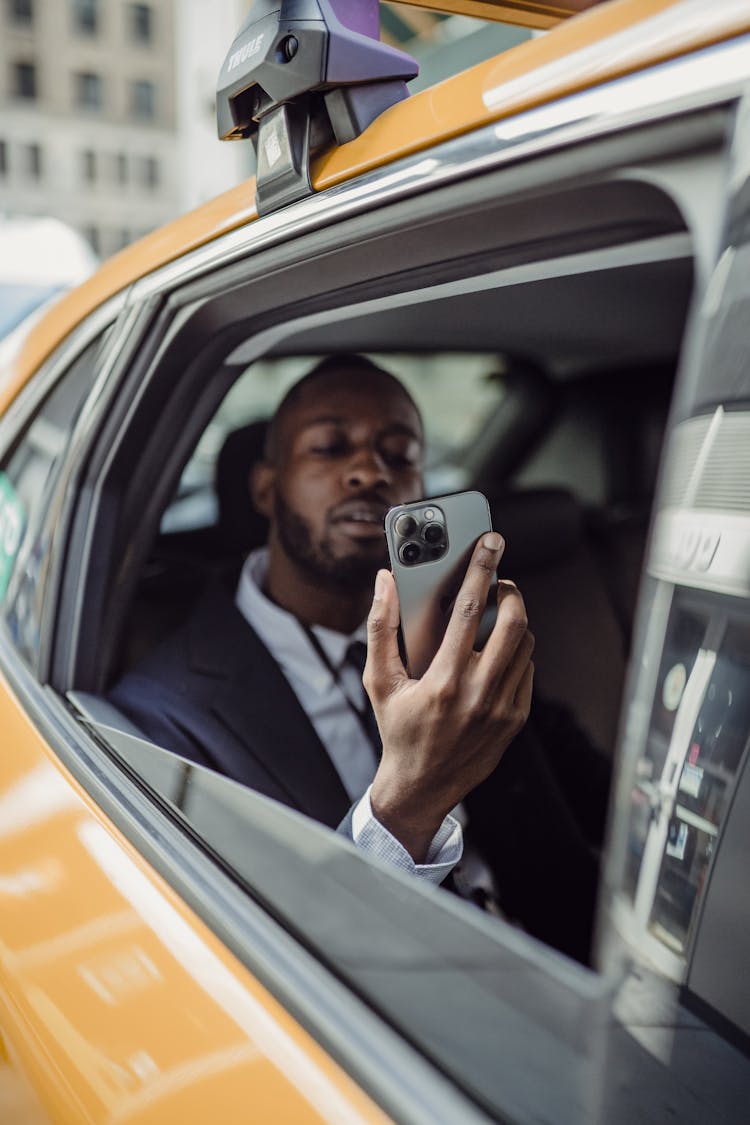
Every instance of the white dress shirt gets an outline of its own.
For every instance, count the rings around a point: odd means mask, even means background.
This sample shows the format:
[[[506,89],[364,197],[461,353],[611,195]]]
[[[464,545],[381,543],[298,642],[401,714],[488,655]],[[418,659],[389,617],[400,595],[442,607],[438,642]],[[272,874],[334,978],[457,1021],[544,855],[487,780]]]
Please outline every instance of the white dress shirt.
[[[236,596],[236,605],[276,661],[309,718],[352,802],[357,802],[352,819],[353,840],[359,847],[387,862],[437,883],[441,881],[461,859],[463,845],[461,828],[457,820],[448,815],[433,839],[425,864],[417,865],[407,851],[374,816],[370,804],[370,788],[377,766],[376,755],[351,706],[361,711],[367,701],[358,671],[345,660],[351,641],[367,639],[365,624],[349,636],[318,626],[314,627],[315,636],[332,667],[326,667],[299,620],[267,598],[263,591],[268,562],[267,549],[261,548],[251,553],[244,564]]]

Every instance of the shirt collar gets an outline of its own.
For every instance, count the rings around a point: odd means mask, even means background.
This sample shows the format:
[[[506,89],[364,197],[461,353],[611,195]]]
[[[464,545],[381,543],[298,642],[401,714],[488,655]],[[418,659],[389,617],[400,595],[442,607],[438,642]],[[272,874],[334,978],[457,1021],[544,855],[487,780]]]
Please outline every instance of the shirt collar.
[[[268,566],[268,548],[262,547],[250,553],[243,566],[235,599],[237,608],[256,633],[282,669],[293,674],[319,690],[325,690],[334,680],[330,669],[323,664],[297,618],[271,601],[263,592]],[[343,665],[349,644],[354,640],[366,641],[366,623],[362,623],[353,634],[348,635],[320,626],[313,627],[316,636],[333,667],[337,669]]]

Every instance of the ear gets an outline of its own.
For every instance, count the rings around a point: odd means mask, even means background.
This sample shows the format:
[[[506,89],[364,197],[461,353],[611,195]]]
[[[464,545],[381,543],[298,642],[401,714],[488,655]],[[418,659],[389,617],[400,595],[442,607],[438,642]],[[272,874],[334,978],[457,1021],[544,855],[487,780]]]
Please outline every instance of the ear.
[[[254,505],[258,512],[270,520],[272,515],[273,509],[276,470],[268,461],[261,461],[255,463],[251,471],[249,481],[250,494]]]

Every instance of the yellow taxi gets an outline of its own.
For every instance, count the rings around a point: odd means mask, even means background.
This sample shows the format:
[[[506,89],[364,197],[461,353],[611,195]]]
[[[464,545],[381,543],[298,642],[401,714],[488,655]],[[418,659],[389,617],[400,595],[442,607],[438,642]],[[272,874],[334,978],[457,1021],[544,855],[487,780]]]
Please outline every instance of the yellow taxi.
[[[229,48],[216,94],[220,135],[257,147],[258,176],[128,248],[2,347],[0,409],[0,1119],[5,1123],[401,1122],[427,1125],[492,1122],[745,1122],[750,1102],[750,414],[750,8],[745,0],[436,0],[415,6],[525,24],[545,32],[422,93],[407,96],[412,60],[379,43],[376,3],[258,3]],[[372,356],[406,382],[426,417],[429,494],[479,487],[487,495],[536,633],[536,689],[565,710],[612,764],[613,780],[591,955],[583,965],[521,928],[374,861],[327,827],[152,743],[106,697],[111,685],[183,620],[213,574],[231,571],[264,536],[243,488],[259,430],[288,386],[322,356],[354,352]],[[606,811],[584,771],[568,780],[580,807],[602,819]]]

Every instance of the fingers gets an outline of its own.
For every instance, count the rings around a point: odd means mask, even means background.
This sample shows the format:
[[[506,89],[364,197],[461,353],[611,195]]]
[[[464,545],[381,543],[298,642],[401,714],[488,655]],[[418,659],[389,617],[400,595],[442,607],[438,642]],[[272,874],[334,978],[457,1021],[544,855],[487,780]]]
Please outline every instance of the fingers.
[[[516,707],[524,714],[524,720],[528,716],[530,709],[532,697],[534,666],[530,660],[526,666],[515,696]]]
[[[442,643],[433,661],[432,668],[437,675],[446,675],[463,667],[473,650],[479,624],[487,603],[487,597],[504,549],[504,541],[497,532],[490,532],[483,535],[475,547],[464,579],[456,599]]]
[[[520,641],[499,683],[491,683],[489,693],[501,698],[509,705],[524,697],[525,687],[525,678],[530,669],[534,670],[531,662],[534,646],[534,636],[528,629]]]
[[[533,637],[528,631],[528,623],[524,601],[518,588],[511,581],[503,580],[498,583],[497,596],[497,616],[491,633],[482,651],[479,663],[481,671],[489,687],[496,686],[509,674],[512,682],[512,671],[511,666],[520,645],[525,651],[525,662],[529,660],[533,649]]]
[[[374,596],[367,623],[368,642],[367,647],[367,659],[362,682],[371,700],[375,702],[387,697],[402,683],[408,680],[398,648],[399,605],[397,592],[393,576],[387,570],[379,570],[376,578]]]

